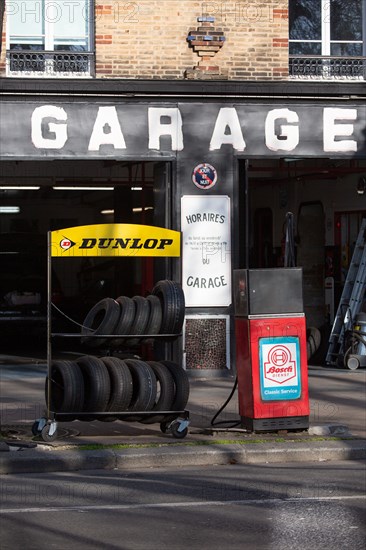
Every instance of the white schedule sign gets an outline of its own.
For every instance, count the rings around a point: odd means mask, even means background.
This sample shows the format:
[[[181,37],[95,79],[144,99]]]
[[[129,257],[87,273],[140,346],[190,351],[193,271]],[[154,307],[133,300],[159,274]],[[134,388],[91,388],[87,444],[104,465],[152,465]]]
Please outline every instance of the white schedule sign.
[[[223,195],[212,195],[210,196],[183,196],[181,200],[181,215],[183,275],[183,288],[187,307],[223,307],[231,305],[231,243],[230,220],[230,197]]]

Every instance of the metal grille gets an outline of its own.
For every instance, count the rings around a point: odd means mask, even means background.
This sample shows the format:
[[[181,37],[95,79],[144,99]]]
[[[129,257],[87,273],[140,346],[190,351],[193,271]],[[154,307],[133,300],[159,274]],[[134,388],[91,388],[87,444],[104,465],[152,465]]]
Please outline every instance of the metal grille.
[[[44,73],[45,76],[90,76],[93,71],[92,65],[94,58],[94,54],[82,52],[71,52],[19,51],[7,51],[8,75],[33,76],[39,76],[39,73]]]
[[[289,61],[289,68],[290,76],[303,79],[306,78],[340,79],[351,80],[362,80],[366,79],[366,57],[332,57],[294,56],[290,56]]]
[[[230,369],[230,336],[229,331],[230,321],[230,317],[226,315],[214,315],[208,316],[190,315],[186,316],[184,333],[185,355],[185,365],[186,369],[199,370],[219,370]]]
[[[45,58],[44,54],[39,53],[19,52],[9,53],[10,71],[31,71],[36,72],[45,70]]]

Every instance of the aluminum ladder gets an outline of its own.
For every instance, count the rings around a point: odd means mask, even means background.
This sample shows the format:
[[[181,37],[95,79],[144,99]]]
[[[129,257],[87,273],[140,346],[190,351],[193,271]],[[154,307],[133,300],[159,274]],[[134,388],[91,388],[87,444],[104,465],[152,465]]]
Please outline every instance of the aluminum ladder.
[[[345,332],[351,329],[357,315],[360,311],[363,303],[365,291],[366,269],[366,219],[363,219],[357,239],[339,304],[330,335],[328,351],[325,360],[327,364],[339,365],[342,360],[343,362]]]

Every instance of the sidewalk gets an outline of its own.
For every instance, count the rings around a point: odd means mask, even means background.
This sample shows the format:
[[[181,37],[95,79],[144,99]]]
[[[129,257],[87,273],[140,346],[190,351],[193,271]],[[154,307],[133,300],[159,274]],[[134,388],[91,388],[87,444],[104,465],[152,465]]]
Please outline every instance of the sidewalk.
[[[226,428],[239,420],[237,390],[227,406],[215,421],[219,425],[211,426],[212,418],[228,398],[234,384],[234,378],[190,378],[191,391],[187,409],[190,413],[190,423],[188,435],[184,439],[179,440],[161,432],[159,424],[145,424],[120,421],[111,423],[98,421],[58,423],[58,439],[48,444],[39,439],[35,442],[31,429],[34,420],[42,415],[44,407],[44,365],[25,365],[24,370],[30,374],[20,380],[11,376],[11,367],[4,368],[1,378],[1,428],[4,438],[0,445],[0,473],[60,471],[106,468],[119,468],[124,469],[234,463],[245,463],[334,460],[366,458],[366,369],[351,371],[309,366],[310,428],[305,432],[285,432],[265,434],[249,434],[239,428]]]

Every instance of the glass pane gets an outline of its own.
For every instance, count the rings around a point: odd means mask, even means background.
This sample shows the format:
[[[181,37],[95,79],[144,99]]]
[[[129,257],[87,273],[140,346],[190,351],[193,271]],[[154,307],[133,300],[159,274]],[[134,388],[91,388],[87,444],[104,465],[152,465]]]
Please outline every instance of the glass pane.
[[[57,42],[56,41],[54,48],[55,51],[64,51],[79,52],[83,52],[88,51],[86,46],[83,42],[75,40],[66,42],[65,42],[61,40]]]
[[[42,3],[38,0],[29,0],[26,2],[23,0],[15,0],[7,5],[7,20],[9,31],[11,44],[43,44],[44,28],[44,16]]]
[[[290,39],[303,40],[321,40],[321,0],[291,0],[289,3],[289,33]]]
[[[44,44],[43,42],[39,43],[37,43],[34,39],[32,43],[28,43],[24,41],[16,41],[11,44],[10,45],[10,50],[33,51],[40,51],[44,50]]]
[[[290,55],[312,55],[321,56],[321,43],[303,42],[297,43],[289,43],[289,51]]]
[[[88,33],[89,25],[88,0],[53,0],[51,4],[53,12],[54,32],[54,37],[55,43],[73,44],[82,42],[83,46],[88,46]]]
[[[347,56],[362,56],[362,44],[339,44],[335,43],[337,44],[331,44],[331,55],[340,57]]]
[[[362,0],[332,0],[330,3],[331,38],[331,40],[362,40]]]

